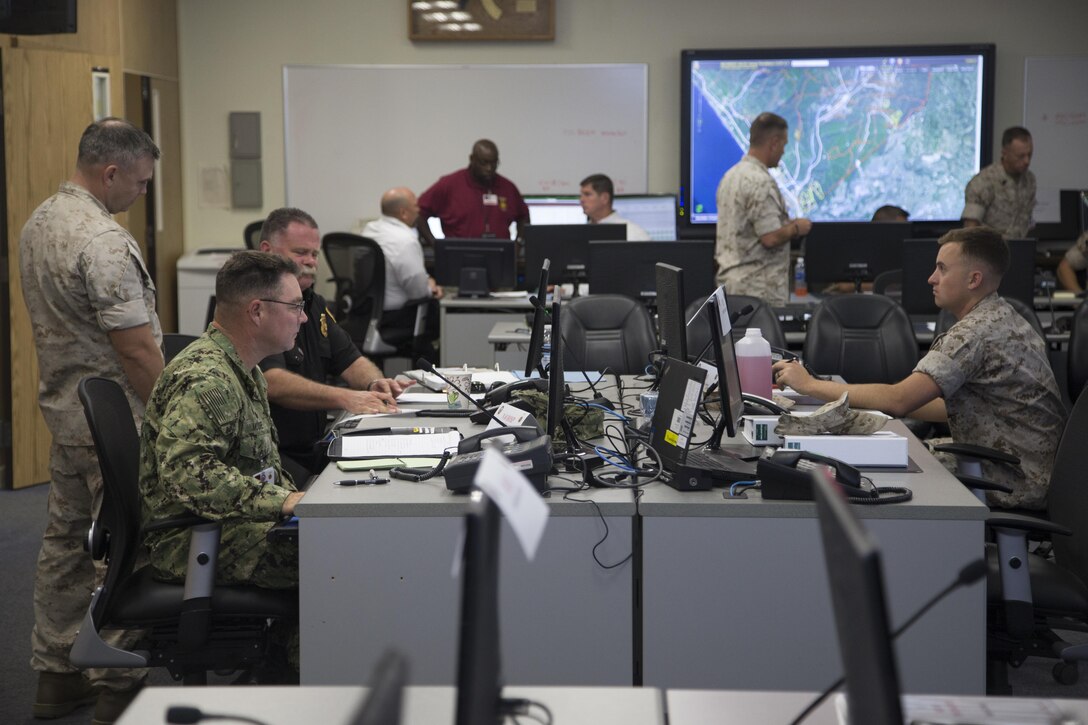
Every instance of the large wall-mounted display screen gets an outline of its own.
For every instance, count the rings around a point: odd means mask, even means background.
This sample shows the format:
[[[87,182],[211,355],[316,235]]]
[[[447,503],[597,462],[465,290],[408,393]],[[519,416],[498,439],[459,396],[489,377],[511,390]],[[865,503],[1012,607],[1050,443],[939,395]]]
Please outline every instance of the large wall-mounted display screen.
[[[805,216],[817,221],[868,221],[877,208],[888,203],[905,208],[916,221],[959,219],[965,184],[991,158],[994,45],[952,46],[815,49],[690,50],[682,51],[682,169],[680,221],[682,229],[713,227],[717,219],[715,196],[720,177],[747,152],[750,123],[760,113],[768,110],[784,117],[789,125],[789,142],[779,167],[773,171],[793,216]]]

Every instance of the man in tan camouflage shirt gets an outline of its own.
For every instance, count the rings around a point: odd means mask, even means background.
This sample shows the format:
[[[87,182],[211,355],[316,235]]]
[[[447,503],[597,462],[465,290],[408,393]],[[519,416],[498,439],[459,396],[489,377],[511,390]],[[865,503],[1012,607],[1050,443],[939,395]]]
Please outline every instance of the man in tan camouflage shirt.
[[[35,624],[33,629],[31,666],[40,673],[33,713],[37,717],[58,717],[97,699],[94,723],[114,722],[144,677],[143,670],[90,670],[86,677],[72,666],[67,658],[92,592],[104,573],[83,550],[82,541],[102,502],[102,480],[90,433],[77,394],[77,383],[88,374],[113,379],[124,388],[138,423],[154,381],[162,370],[161,331],[155,309],[155,289],[134,238],[110,216],[126,210],[146,192],[159,151],[148,135],[123,120],[110,118],[89,125],[81,137],[75,171],[54,196],[42,203],[25,225],[20,238],[19,259],[23,295],[33,328],[40,377],[39,404],[51,435],[49,520],[39,556],[34,595]]]
[[[1033,153],[1033,141],[1029,131],[1021,127],[1011,127],[1003,132],[1000,161],[984,168],[969,181],[965,191],[965,206],[961,216],[965,226],[985,225],[991,227],[1010,239],[1023,238],[1034,225],[1033,213],[1036,202],[1036,180],[1029,168]]]
[[[788,142],[787,123],[782,117],[766,112],[757,116],[750,127],[750,147],[748,153],[723,176],[717,191],[717,237],[715,253],[718,284],[725,284],[729,293],[755,296],[772,305],[786,305],[789,297],[790,240],[807,235],[813,224],[806,218],[790,219],[780,191],[768,169],[777,167]]]
[[[934,273],[929,278],[937,305],[953,314],[958,322],[934,340],[930,350],[908,377],[896,384],[845,384],[814,379],[798,363],[780,362],[773,365],[777,383],[824,400],[834,400],[846,390],[852,407],[881,410],[892,415],[948,422],[955,442],[994,448],[1019,457],[1020,464],[983,463],[983,476],[1013,486],[1012,494],[989,494],[989,503],[1006,508],[1044,509],[1053,460],[1065,421],[1065,411],[1046,353],[1044,340],[996,291],[1009,264],[1009,248],[999,233],[985,226],[951,231],[942,237]]]

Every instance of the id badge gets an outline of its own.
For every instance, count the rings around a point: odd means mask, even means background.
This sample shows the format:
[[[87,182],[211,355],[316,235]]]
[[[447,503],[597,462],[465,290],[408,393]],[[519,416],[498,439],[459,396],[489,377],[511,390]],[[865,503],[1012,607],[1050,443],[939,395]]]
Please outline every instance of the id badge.
[[[482,198],[484,206],[497,206],[499,201],[498,196],[493,193],[485,193]]]
[[[274,468],[270,466],[254,474],[254,478],[264,484],[270,484],[275,485],[276,481],[276,472]]]

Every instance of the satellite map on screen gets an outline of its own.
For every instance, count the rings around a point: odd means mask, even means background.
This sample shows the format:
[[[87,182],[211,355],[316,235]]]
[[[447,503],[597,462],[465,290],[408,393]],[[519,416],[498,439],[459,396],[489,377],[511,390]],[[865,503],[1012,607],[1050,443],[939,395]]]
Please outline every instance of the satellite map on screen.
[[[691,61],[691,221],[705,224],[716,220],[715,192],[722,175],[747,152],[750,122],[762,111],[773,111],[789,122],[789,143],[778,168],[772,171],[782,190],[791,214],[819,221],[867,221],[882,204],[895,204],[908,210],[914,220],[958,218],[963,206],[963,187],[980,166],[982,114],[982,59],[981,55],[811,59]]]

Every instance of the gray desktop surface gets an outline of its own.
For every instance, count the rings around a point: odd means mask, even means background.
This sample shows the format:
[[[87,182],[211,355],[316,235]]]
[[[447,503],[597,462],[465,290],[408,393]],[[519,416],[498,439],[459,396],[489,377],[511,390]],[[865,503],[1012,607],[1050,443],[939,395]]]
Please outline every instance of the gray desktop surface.
[[[811,502],[764,501],[754,492],[745,500],[725,500],[720,489],[704,492],[679,492],[660,483],[647,487],[638,504],[642,531],[642,683],[655,687],[818,690],[826,686],[840,667],[829,595],[814,506]],[[902,622],[930,597],[954,579],[960,568],[982,554],[985,508],[915,440],[910,441],[909,454],[923,469],[921,473],[870,473],[876,485],[910,487],[916,496],[910,503],[854,507],[883,548],[892,625]],[[985,585],[980,583],[951,595],[902,638],[899,649],[904,686],[919,691],[983,693],[985,682]],[[892,428],[902,433],[906,430],[893,421]]]
[[[267,725],[296,725],[307,722],[329,725],[353,725],[352,716],[365,698],[368,689],[357,686],[325,687],[221,687],[192,688],[145,688],[119,720],[117,725],[153,725],[166,722],[165,715],[168,708],[177,705],[190,705],[208,713],[235,714],[258,719]],[[509,686],[503,689],[504,697],[523,698],[543,703],[552,711],[554,722],[567,725],[665,725],[662,692],[652,689],[626,688],[531,687]],[[456,692],[451,686],[424,687],[412,686],[405,690],[401,723],[405,725],[441,725],[453,723]]]
[[[419,483],[395,480],[380,486],[338,487],[332,481],[357,474],[342,474],[333,463],[318,477],[296,509],[299,516],[302,677],[303,684],[348,684],[360,682],[386,646],[398,646],[413,661],[412,684],[436,685],[453,684],[460,601],[460,580],[452,575],[454,559],[459,549],[468,496],[449,492],[441,476]],[[507,522],[503,521],[500,595],[504,669],[508,680],[550,685],[627,685],[633,683],[633,580],[631,560],[635,506],[631,490],[599,489],[575,494],[568,501],[560,492],[547,498],[550,517],[535,561],[527,561]],[[471,433],[484,429],[462,418],[426,418],[424,425],[450,425]],[[376,417],[366,423],[375,427],[403,424]],[[594,553],[604,564],[617,566],[605,570],[594,560]]]

